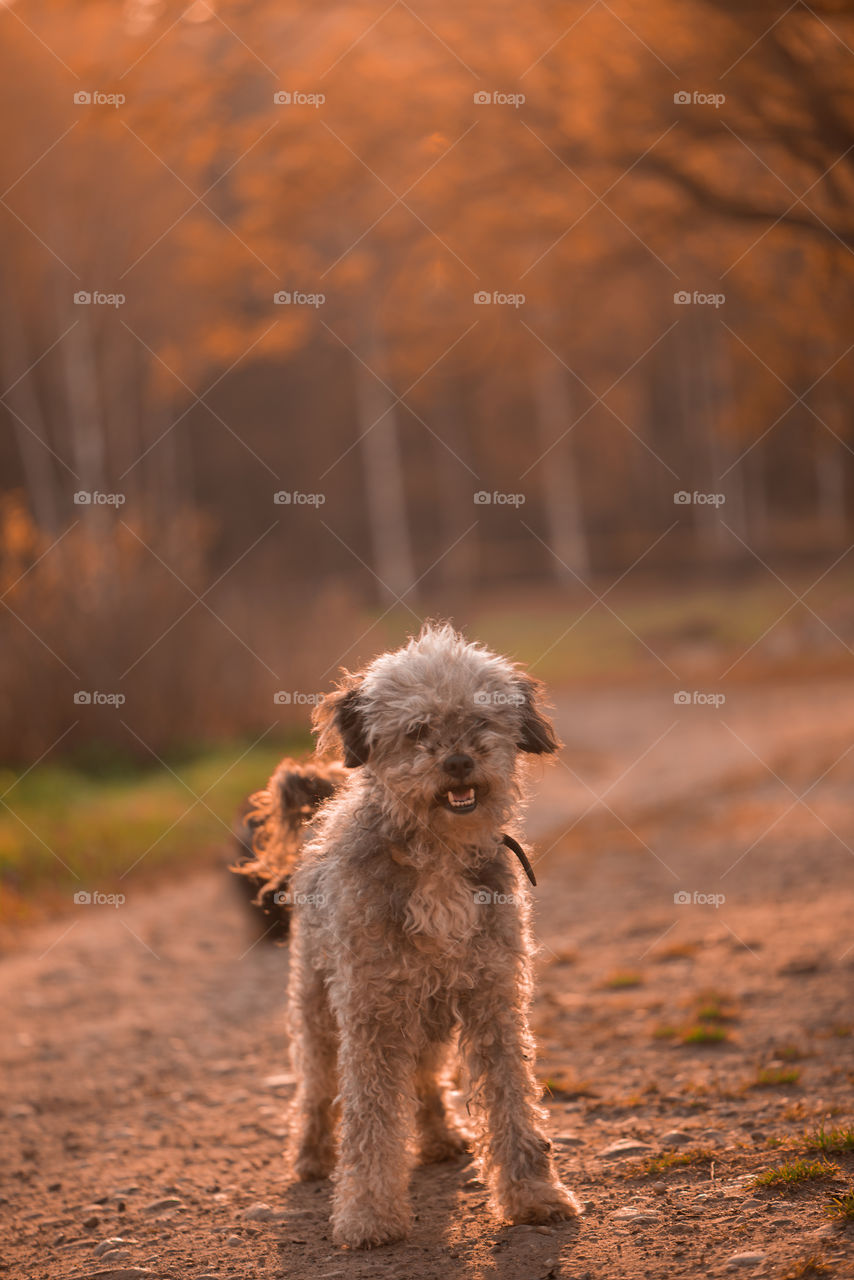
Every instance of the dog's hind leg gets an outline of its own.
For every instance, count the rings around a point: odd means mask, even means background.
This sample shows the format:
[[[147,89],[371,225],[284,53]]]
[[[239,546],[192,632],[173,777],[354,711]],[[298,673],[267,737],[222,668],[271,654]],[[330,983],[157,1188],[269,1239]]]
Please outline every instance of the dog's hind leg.
[[[419,1150],[421,1163],[428,1164],[455,1158],[467,1151],[467,1140],[449,1122],[440,1081],[440,1076],[447,1052],[447,1046],[433,1042],[423,1049],[416,1068],[416,1088],[418,1096],[417,1122],[420,1144]]]
[[[290,1152],[294,1173],[303,1181],[328,1177],[333,1170],[335,1158],[334,1103],[337,1091],[337,1032],[324,983],[317,971],[305,961],[298,935],[292,950],[289,1001],[289,1022],[292,1064],[297,1078],[297,1091],[293,1102]]]

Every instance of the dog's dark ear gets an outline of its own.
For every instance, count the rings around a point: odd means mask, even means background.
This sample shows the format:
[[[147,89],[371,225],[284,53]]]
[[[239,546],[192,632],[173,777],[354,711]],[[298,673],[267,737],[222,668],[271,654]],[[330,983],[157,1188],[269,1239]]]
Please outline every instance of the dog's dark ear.
[[[522,719],[520,736],[516,745],[520,751],[533,754],[555,753],[562,745],[557,737],[553,724],[545,714],[542,706],[543,688],[542,683],[524,675],[519,681],[519,685],[522,698]]]
[[[354,768],[366,763],[370,750],[365,720],[364,708],[360,695],[359,686],[341,687],[326,696],[315,711],[313,722],[318,735],[318,750],[322,753],[330,749],[343,748],[343,762],[347,768]]]

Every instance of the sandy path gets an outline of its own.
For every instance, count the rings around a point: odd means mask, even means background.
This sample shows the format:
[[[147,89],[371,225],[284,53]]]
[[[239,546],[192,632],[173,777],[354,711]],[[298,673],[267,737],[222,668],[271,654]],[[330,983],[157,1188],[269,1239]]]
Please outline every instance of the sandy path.
[[[671,693],[650,690],[592,693],[561,698],[559,713],[569,769],[551,770],[531,811],[529,829],[540,845],[537,929],[543,948],[535,1019],[560,1166],[589,1207],[580,1228],[502,1228],[485,1211],[483,1192],[463,1163],[417,1171],[413,1184],[418,1217],[411,1241],[366,1256],[340,1253],[329,1242],[327,1185],[288,1187],[282,1177],[283,1109],[290,1091],[281,1018],[288,952],[258,943],[226,877],[209,873],[129,897],[122,909],[90,906],[30,932],[21,951],[2,960],[4,1118],[0,1197],[0,1271],[29,1280],[81,1277],[306,1277],[496,1278],[743,1275],[782,1276],[794,1262],[816,1253],[835,1277],[854,1276],[850,1236],[827,1222],[823,1206],[851,1180],[853,1156],[834,1157],[836,1174],[782,1197],[750,1188],[752,1174],[792,1153],[806,1124],[854,1122],[852,1036],[852,762],[848,756],[787,815],[794,798],[719,722],[724,719],[799,794],[854,740],[854,712],[844,687],[829,685],[745,690],[720,707],[674,707]],[[626,1177],[627,1160],[600,1154],[618,1139],[631,1138],[652,1152],[667,1151],[671,1130],[714,1153],[715,1165],[686,1166],[655,1178]],[[689,1024],[710,987],[724,1008],[726,1041],[715,1045],[685,1045],[661,1032]],[[759,1068],[794,1063],[799,1082],[765,1089],[749,1088]],[[660,737],[601,805],[577,822],[592,798],[573,773],[600,793]],[[673,903],[679,890],[726,893],[723,905]],[[617,972],[634,975],[636,986],[609,985]],[[258,1202],[271,1206],[272,1218],[247,1216]],[[739,1253],[764,1255],[753,1262],[729,1263]]]

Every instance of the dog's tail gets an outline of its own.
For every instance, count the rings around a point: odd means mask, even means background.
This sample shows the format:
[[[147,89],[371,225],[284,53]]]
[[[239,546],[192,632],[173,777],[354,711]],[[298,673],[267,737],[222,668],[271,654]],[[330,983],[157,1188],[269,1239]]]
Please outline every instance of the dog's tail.
[[[346,777],[346,770],[342,764],[310,761],[302,764],[286,758],[280,762],[266,787],[250,796],[237,815],[233,830],[238,849],[236,862],[229,868],[240,878],[254,906],[260,909],[271,923],[265,934],[272,939],[287,937],[289,923],[290,901],[288,886],[302,847],[305,826],[323,802],[331,797]]]

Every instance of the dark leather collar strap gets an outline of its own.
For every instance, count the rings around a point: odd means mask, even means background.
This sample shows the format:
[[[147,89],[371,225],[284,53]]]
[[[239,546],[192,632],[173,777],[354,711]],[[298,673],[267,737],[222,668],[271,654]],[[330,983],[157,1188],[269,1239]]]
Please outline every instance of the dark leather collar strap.
[[[509,835],[504,833],[501,838],[502,843],[515,854],[522,866],[531,884],[536,887],[537,882],[531,865],[524,851],[518,842]]]

